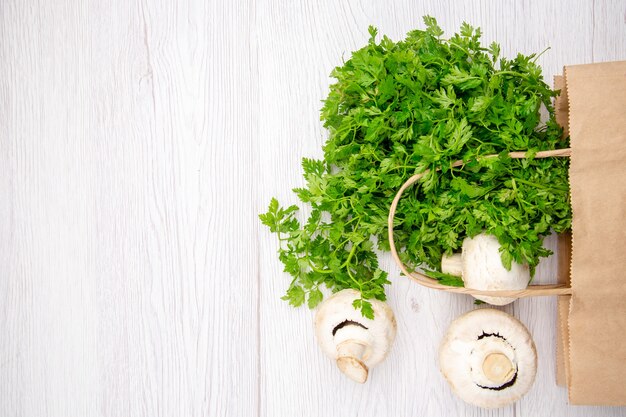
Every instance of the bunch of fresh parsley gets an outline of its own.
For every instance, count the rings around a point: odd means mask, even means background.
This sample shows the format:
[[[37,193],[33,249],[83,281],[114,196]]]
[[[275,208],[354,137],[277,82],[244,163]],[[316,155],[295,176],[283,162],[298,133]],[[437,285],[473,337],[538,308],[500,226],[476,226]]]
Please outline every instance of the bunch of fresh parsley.
[[[441,257],[459,249],[464,238],[486,231],[499,239],[503,264],[509,269],[512,262],[527,263],[533,272],[540,258],[551,254],[542,246],[543,238],[553,230],[558,233],[570,228],[571,214],[569,201],[568,162],[566,158],[533,159],[535,152],[568,146],[555,119],[551,99],[556,95],[543,80],[535,55],[504,59],[496,42],[485,48],[480,43],[481,30],[464,23],[459,33],[446,40],[434,17],[423,18],[427,28],[410,32],[405,40],[396,43],[385,37],[377,43],[375,29],[370,27],[370,42],[330,75],[336,79],[325,102],[320,116],[329,132],[322,161],[304,158],[302,163],[306,187],[294,190],[301,202],[311,204],[311,213],[302,225],[295,217],[298,206],[283,208],[272,198],[268,211],[259,217],[280,240],[279,258],[293,279],[284,298],[296,307],[306,302],[313,309],[323,298],[319,287],[323,284],[335,291],[351,287],[361,292],[363,298],[354,304],[367,317],[374,316],[369,298],[385,299],[384,285],[389,283],[386,272],[379,268],[376,250],[388,251],[387,217],[390,204],[399,187],[413,174],[430,171],[405,194],[398,207],[394,229],[403,262],[451,285],[462,285],[460,279],[440,273]],[[507,156],[510,151],[527,151],[527,158],[518,160]],[[542,105],[548,110],[548,120],[543,124],[539,118]],[[466,162],[461,167],[450,167],[458,159]],[[488,154],[499,154],[497,158],[479,158]]]

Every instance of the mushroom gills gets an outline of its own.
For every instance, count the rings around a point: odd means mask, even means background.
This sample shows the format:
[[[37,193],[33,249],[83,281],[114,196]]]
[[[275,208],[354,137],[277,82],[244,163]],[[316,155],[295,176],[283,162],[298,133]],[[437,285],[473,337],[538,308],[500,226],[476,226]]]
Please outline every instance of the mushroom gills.
[[[362,324],[358,322],[350,320],[345,320],[333,328],[332,333],[334,337],[337,332],[337,331],[348,325],[353,325],[361,327],[367,330],[368,328]]]
[[[495,390],[503,390],[514,384],[517,373],[516,355],[513,347],[509,344],[505,338],[497,333],[492,334],[488,334],[484,333],[477,338],[477,343],[471,352],[470,363],[473,370],[477,368],[478,372],[472,372],[472,380],[480,388]]]

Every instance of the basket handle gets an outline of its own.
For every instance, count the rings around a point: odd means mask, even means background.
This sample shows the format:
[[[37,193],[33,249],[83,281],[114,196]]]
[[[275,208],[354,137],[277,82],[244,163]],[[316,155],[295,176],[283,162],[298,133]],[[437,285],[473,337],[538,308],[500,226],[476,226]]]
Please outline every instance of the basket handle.
[[[572,289],[565,284],[545,285],[531,285],[527,288],[522,290],[502,290],[496,291],[478,290],[461,287],[453,287],[440,284],[437,280],[429,277],[416,271],[409,271],[406,265],[401,261],[396,248],[394,237],[394,220],[397,206],[401,197],[405,190],[417,182],[421,177],[430,171],[426,170],[409,178],[400,188],[395,197],[391,205],[388,220],[388,238],[392,255],[396,263],[406,276],[427,287],[457,293],[483,296],[514,297],[520,298],[524,297],[533,296],[566,295],[572,294]],[[537,152],[533,158],[564,157],[571,157],[571,148],[553,150]],[[526,157],[526,152],[512,152],[508,155],[513,159],[521,159]],[[459,160],[453,163],[450,167],[457,167],[463,165],[465,161]],[[500,155],[488,155],[483,158],[492,158],[497,157]]]

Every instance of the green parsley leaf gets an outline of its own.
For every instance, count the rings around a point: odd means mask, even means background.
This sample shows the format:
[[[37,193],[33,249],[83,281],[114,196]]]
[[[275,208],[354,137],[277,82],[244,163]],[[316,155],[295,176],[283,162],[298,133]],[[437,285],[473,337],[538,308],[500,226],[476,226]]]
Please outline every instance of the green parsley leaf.
[[[535,159],[536,152],[569,146],[555,120],[551,99],[558,95],[544,81],[535,56],[519,54],[511,59],[500,56],[500,46],[495,42],[486,47],[481,44],[481,30],[466,23],[447,40],[434,17],[425,16],[425,29],[410,31],[404,40],[395,42],[386,37],[377,42],[377,28],[369,27],[370,41],[330,74],[335,80],[321,109],[321,118],[330,135],[323,148],[324,160],[302,159],[305,187],[293,189],[300,202],[311,206],[307,220],[297,221],[298,206],[283,207],[273,198],[266,212],[258,217],[280,239],[279,258],[293,279],[283,299],[295,306],[306,304],[313,309],[322,299],[321,284],[335,291],[350,288],[360,291],[362,297],[353,304],[365,317],[374,317],[370,299],[384,300],[388,273],[380,269],[376,250],[389,251],[386,220],[390,204],[399,188],[411,175],[428,171],[400,200],[395,220],[395,239],[403,262],[412,268],[419,268],[445,285],[462,286],[462,280],[440,272],[441,257],[460,249],[463,239],[485,231],[500,240],[502,264],[509,269],[512,262],[527,263],[532,273],[541,258],[551,253],[542,246],[544,237],[553,231],[559,233],[571,228],[567,158]],[[526,151],[526,159],[510,159],[508,152]],[[547,112],[547,120],[542,123],[540,113],[542,106]],[[455,160],[464,160],[464,166],[451,167]],[[498,158],[483,158],[494,153]]]

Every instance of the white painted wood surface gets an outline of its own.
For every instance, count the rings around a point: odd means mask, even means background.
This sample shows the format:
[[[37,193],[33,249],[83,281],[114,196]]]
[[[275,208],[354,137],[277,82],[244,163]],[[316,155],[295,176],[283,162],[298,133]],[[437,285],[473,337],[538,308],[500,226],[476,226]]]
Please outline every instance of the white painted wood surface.
[[[320,156],[325,134],[317,114],[327,90],[330,70],[366,41],[369,23],[396,40],[420,24],[422,14],[434,14],[448,32],[465,20],[483,27],[486,40],[497,39],[507,54],[553,48],[539,59],[548,79],[566,64],[626,59],[626,4],[623,0],[565,1],[350,1],[127,1],[37,2],[29,0],[2,0],[0,7],[0,416],[8,416],[510,416],[624,416],[626,408],[568,407],[566,392],[554,384],[555,299],[522,300],[507,308],[527,324],[534,335],[540,359],[537,381],[529,394],[513,407],[490,411],[469,407],[453,396],[435,366],[436,348],[451,319],[473,308],[471,299],[424,289],[403,278],[387,256],[383,261],[393,282],[387,293],[398,318],[398,338],[389,359],[373,371],[363,387],[346,380],[315,346],[311,311],[295,310],[279,299],[289,282],[275,254],[276,241],[256,219],[274,194],[283,202],[295,202],[289,190],[301,184],[300,157]],[[547,282],[554,272],[554,260],[541,264],[539,278]]]

